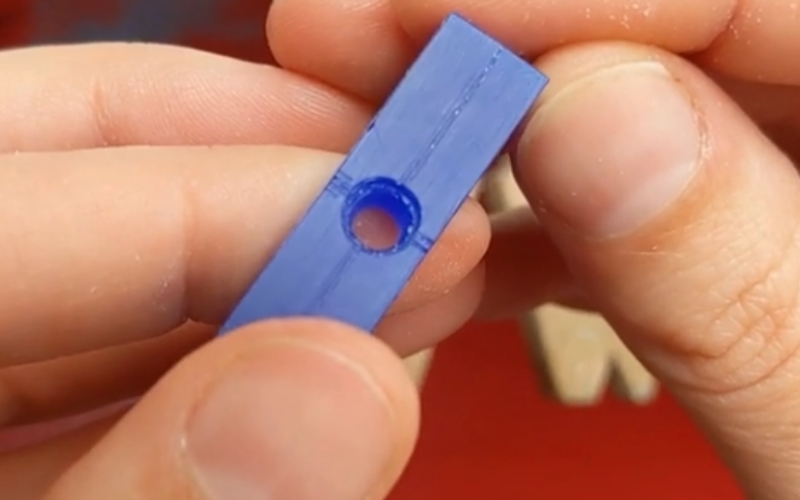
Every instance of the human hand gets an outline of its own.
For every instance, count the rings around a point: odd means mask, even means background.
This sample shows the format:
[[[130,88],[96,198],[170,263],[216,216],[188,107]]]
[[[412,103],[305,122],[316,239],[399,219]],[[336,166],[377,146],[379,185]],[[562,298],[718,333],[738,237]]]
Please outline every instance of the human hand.
[[[130,44],[101,44],[69,47],[48,47],[0,52],[0,85],[0,308],[0,427],[23,424],[79,413],[146,394],[133,408],[46,442],[0,454],[0,497],[18,500],[157,500],[344,499],[379,498],[391,485],[408,456],[416,434],[417,402],[414,388],[396,355],[375,338],[335,323],[307,320],[266,321],[204,346],[257,271],[336,168],[340,155],[317,150],[344,151],[371,117],[371,107],[329,87],[279,70],[174,47]],[[478,205],[470,201],[457,216],[376,334],[402,355],[413,351],[452,331],[471,316],[480,299],[478,262],[488,243],[488,220]]]
[[[480,311],[485,316],[510,315],[544,302],[582,297],[606,316],[635,353],[658,375],[703,427],[753,499],[795,499],[800,488],[800,297],[800,183],[795,166],[800,159],[800,9],[796,1],[572,0],[555,2],[538,0],[280,0],[272,9],[267,29],[276,59],[285,66],[377,102],[392,88],[422,42],[449,11],[459,11],[521,53],[535,58],[552,81],[511,150],[516,176],[542,226],[533,223],[530,213],[518,212],[494,220],[492,242],[485,261],[487,287]]]

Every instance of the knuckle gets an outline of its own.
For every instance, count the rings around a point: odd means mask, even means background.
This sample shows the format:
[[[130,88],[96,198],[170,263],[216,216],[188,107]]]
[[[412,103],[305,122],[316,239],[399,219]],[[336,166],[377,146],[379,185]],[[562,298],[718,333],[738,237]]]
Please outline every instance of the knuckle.
[[[729,394],[761,385],[764,381],[792,375],[786,370],[798,356],[800,349],[800,270],[800,231],[794,230],[779,244],[766,244],[770,239],[761,240],[735,259],[737,265],[724,267],[735,271],[718,281],[713,292],[712,306],[700,313],[700,328],[694,328],[691,354],[694,379],[698,381],[700,390]]]

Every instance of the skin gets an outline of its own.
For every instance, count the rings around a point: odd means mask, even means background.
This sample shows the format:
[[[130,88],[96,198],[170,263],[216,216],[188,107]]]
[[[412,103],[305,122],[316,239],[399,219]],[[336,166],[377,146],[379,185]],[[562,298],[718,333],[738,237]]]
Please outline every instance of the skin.
[[[0,215],[6,235],[0,251],[4,287],[0,287],[0,417],[7,424],[33,422],[142,396],[133,409],[0,457],[0,489],[19,499],[69,500],[94,498],[237,500],[260,498],[353,500],[384,497],[409,457],[418,427],[417,398],[397,357],[435,343],[473,315],[503,317],[554,299],[579,303],[603,313],[631,348],[697,420],[752,499],[792,500],[800,490],[799,307],[796,278],[800,268],[800,184],[796,170],[800,129],[800,14],[792,1],[593,0],[278,0],[267,18],[267,37],[284,72],[172,47],[125,45],[41,48],[0,53],[0,67],[18,76],[0,81],[1,156]],[[517,179],[540,223],[523,211],[491,220],[472,202],[465,206],[374,338],[332,322],[294,319],[262,323],[208,345],[216,324],[331,173],[337,160],[446,13],[456,9],[536,63],[552,82],[510,148]],[[271,213],[270,220],[252,220],[251,213]]]

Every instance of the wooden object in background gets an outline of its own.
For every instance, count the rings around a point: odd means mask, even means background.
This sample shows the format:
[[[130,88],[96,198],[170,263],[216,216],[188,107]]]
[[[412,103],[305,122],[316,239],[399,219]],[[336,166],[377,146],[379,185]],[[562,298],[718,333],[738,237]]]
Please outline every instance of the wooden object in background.
[[[404,359],[404,363],[408,372],[418,389],[422,389],[434,355],[434,349],[430,348],[419,352]]]
[[[603,398],[609,385],[619,397],[636,404],[647,404],[654,400],[658,392],[658,383],[624,345],[614,331],[600,315],[572,309],[556,305],[546,305],[527,315],[521,321],[524,335],[542,371],[550,393],[562,403],[573,406],[586,406],[598,404]]]
[[[547,305],[522,315],[519,320],[534,361],[552,396],[564,404],[575,406],[588,406],[597,404],[603,397],[610,384],[617,396],[640,405],[651,402],[658,393],[658,383],[624,345],[602,316],[557,305]],[[502,158],[496,167],[491,170],[486,179],[484,187],[484,198],[488,210],[496,213],[527,206],[527,202],[515,181],[507,158]]]

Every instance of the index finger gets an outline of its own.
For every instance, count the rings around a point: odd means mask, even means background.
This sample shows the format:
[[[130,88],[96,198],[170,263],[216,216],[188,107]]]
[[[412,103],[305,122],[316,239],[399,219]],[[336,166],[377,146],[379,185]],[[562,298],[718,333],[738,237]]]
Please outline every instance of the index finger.
[[[181,47],[152,44],[120,43],[95,43],[78,45],[27,48],[0,52],[0,75],[15,75],[11,78],[0,77],[0,152],[57,150],[126,145],[262,144],[274,143],[344,152],[357,137],[370,118],[372,110],[364,104],[329,86],[275,67],[252,63]]]
[[[593,0],[567,0],[556,2],[541,0],[386,0],[391,3],[404,27],[419,40],[428,37],[445,16],[452,11],[463,13],[517,50],[533,56],[558,46],[589,41],[620,40],[653,45],[675,53],[698,54],[706,67],[738,78],[781,84],[800,84],[800,10],[795,2],[764,0],[721,0],[707,1],[685,0],[611,0],[600,2]]]
[[[0,367],[73,354],[153,337],[174,329],[188,319],[210,324],[220,324],[255,276],[335,171],[340,155],[278,146],[252,147],[218,147],[108,148],[58,153],[29,153],[0,157],[0,277]],[[393,311],[414,309],[452,289],[477,266],[487,246],[489,233],[487,216],[475,202],[467,202],[421,266]]]

